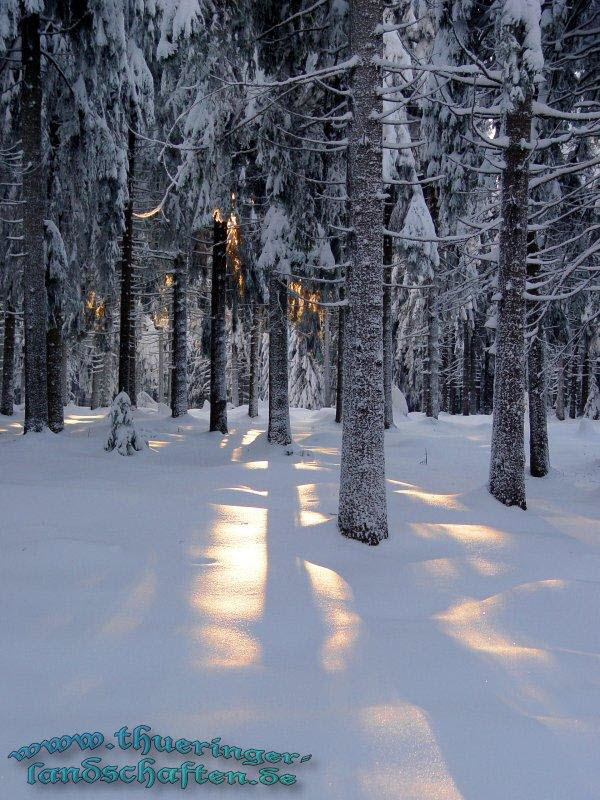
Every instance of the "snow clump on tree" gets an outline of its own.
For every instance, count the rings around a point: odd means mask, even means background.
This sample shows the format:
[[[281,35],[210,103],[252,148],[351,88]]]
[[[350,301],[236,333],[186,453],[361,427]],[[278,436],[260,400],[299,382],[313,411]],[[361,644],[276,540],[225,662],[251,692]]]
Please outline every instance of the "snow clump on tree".
[[[116,449],[119,454],[126,456],[133,455],[135,451],[142,451],[147,445],[146,440],[139,434],[134,425],[130,398],[126,392],[120,392],[113,402],[110,413],[111,423],[111,429],[105,447],[105,451],[112,451]]]

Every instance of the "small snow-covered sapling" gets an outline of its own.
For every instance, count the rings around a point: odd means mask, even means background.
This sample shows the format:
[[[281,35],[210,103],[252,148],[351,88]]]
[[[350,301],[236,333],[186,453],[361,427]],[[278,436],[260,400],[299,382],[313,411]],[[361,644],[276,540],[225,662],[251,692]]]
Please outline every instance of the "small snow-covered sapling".
[[[113,402],[110,413],[111,423],[111,429],[105,445],[105,451],[117,450],[119,454],[126,456],[132,455],[137,451],[141,451],[147,446],[147,442],[137,431],[134,424],[130,398],[126,392],[120,392]]]

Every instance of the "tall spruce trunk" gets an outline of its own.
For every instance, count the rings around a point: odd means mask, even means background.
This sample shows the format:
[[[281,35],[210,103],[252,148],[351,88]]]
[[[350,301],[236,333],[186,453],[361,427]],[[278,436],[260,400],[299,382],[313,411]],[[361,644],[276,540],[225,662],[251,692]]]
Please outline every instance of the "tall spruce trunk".
[[[469,400],[469,393],[470,381],[469,377],[470,367],[470,354],[471,338],[469,325],[466,321],[463,325],[463,349],[462,372],[461,408],[461,412],[465,416],[469,415],[470,411]]]
[[[271,275],[269,286],[269,407],[268,440],[276,444],[287,445],[292,442],[289,407],[288,372],[288,304],[287,277],[276,273]]]
[[[346,310],[344,306],[340,306],[338,310],[338,333],[337,364],[336,403],[336,409],[335,422],[339,424],[343,418],[343,399],[344,377],[344,350],[345,330]]]
[[[253,418],[258,416],[259,375],[260,372],[259,361],[261,330],[261,310],[259,305],[255,304],[251,326],[249,378],[249,391],[248,416]]]
[[[438,298],[438,292],[437,279],[435,274],[432,278],[432,285],[428,291],[427,302],[427,317],[428,321],[427,344],[427,368],[424,378],[426,390],[425,395],[425,412],[427,417],[438,419],[439,413],[439,379],[440,357],[439,343],[440,331],[437,302]]]
[[[20,23],[21,48],[23,68],[21,92],[21,111],[20,122],[23,156],[23,176],[22,205],[25,260],[23,274],[25,358],[25,409],[24,432],[42,432],[48,425],[47,350],[46,339],[47,313],[47,296],[45,278],[44,247],[44,193],[41,189],[42,151],[42,89],[41,85],[40,18],[37,13],[22,16]]]
[[[549,473],[549,454],[547,424],[546,395],[546,377],[545,336],[543,319],[540,319],[529,344],[527,369],[529,425],[530,472],[533,477],[543,477]],[[540,305],[535,301],[528,301],[527,306],[530,318],[539,317]],[[537,265],[530,262],[527,267],[528,278],[533,283],[539,271]],[[528,252],[533,256],[538,250],[535,234],[530,234]]]
[[[323,343],[323,406],[327,408],[331,405],[331,342],[330,317],[328,309],[324,307],[322,321]]]
[[[583,417],[589,393],[591,364],[590,363],[590,338],[586,329],[582,337],[580,352],[580,369],[581,381],[579,395],[579,415]]]
[[[186,414],[188,409],[187,362],[187,262],[182,254],[178,254],[174,263],[172,313],[172,351],[171,392],[170,396],[172,417],[175,418]]]
[[[563,356],[561,355],[558,360],[557,373],[557,383],[556,406],[555,410],[557,419],[560,421],[565,421],[565,369]]]
[[[350,124],[348,154],[350,223],[353,230],[350,243],[351,263],[347,278],[348,299],[344,354],[346,376],[351,377],[345,384],[338,526],[344,536],[375,546],[388,536],[384,448],[383,323],[383,265],[382,210],[377,200],[382,180],[381,132],[379,120],[374,112],[376,89],[381,83],[381,77],[374,61],[381,51],[375,32],[381,22],[385,4],[379,0],[350,1],[350,31],[351,51],[360,60],[352,75],[352,120]]]
[[[383,290],[383,356],[384,360],[383,367],[384,393],[384,426],[386,430],[394,426],[393,413],[392,390],[393,366],[393,331],[392,308],[392,291],[391,287],[393,256],[393,240],[391,236],[383,235],[383,244],[384,285]],[[392,187],[388,187],[388,195],[384,204],[384,227],[388,230],[394,204],[394,200],[389,196],[392,191]]]
[[[104,366],[104,353],[105,345],[102,327],[102,323],[98,320],[95,321],[96,328],[94,332],[93,341],[92,374],[92,385],[90,403],[91,411],[101,406],[102,385]]]
[[[493,371],[493,356],[486,346],[483,357],[482,396],[482,413],[487,415],[492,413],[493,407],[493,386],[494,382]]]
[[[132,405],[136,406],[136,323],[134,289],[133,240],[133,181],[135,166],[135,134],[130,130],[128,140],[128,201],[125,207],[124,218],[124,232],[122,244],[121,273],[120,335],[119,346],[119,367],[118,392],[125,391],[131,400]]]
[[[60,320],[55,320],[55,324],[47,332],[47,373],[48,419],[50,430],[56,433],[61,432],[64,428],[63,386],[62,377],[63,347]]]
[[[6,300],[5,305],[4,324],[3,347],[2,382],[2,392],[0,402],[0,414],[12,416],[14,412],[14,375],[16,323],[15,308],[10,300]]]
[[[525,303],[523,296],[526,274],[529,183],[528,166],[529,151],[522,144],[530,140],[532,96],[527,94],[506,114],[504,131],[509,143],[504,155],[502,176],[501,213],[499,248],[498,289],[499,294],[494,395],[494,405],[489,488],[492,495],[505,505],[526,508],[525,480],[524,421],[525,356],[524,347]]]
[[[228,433],[227,414],[227,346],[226,323],[226,288],[227,284],[226,261],[227,222],[217,213],[213,222],[213,246],[212,269],[211,306],[211,334],[210,351],[211,355],[210,374],[210,431],[218,431],[224,434]]]
[[[530,434],[529,438],[530,454],[530,474],[535,477],[543,477],[549,473],[549,454],[547,424],[546,397],[545,335],[540,322],[540,327],[531,340],[528,355],[528,386]]]
[[[473,415],[478,413],[477,388],[477,351],[479,339],[477,332],[477,327],[475,326],[471,334],[469,352],[469,366],[468,373],[469,395],[469,413]]]
[[[578,346],[576,341],[574,341],[570,362],[570,370],[569,409],[569,417],[573,419],[577,418],[577,413],[579,405],[579,363]]]

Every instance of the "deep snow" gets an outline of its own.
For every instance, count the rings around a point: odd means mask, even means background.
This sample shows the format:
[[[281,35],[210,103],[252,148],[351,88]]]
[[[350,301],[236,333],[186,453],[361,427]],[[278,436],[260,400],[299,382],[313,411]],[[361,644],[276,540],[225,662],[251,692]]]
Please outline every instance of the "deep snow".
[[[503,508],[486,491],[491,418],[442,416],[437,424],[417,414],[397,418],[398,428],[386,434],[390,539],[374,549],[346,540],[336,530],[340,432],[330,411],[293,410],[294,455],[265,441],[265,413],[250,421],[243,408],[230,412],[230,435],[207,434],[208,409],[174,420],[148,409],[136,412],[137,425],[150,440],[150,451],[127,458],[102,450],[107,433],[106,413],[70,407],[65,434],[21,435],[20,417],[0,417],[2,680],[0,798],[19,800],[58,794],[78,799],[178,795],[178,787],[26,785],[26,763],[5,758],[12,749],[53,735],[98,730],[109,736],[123,725],[150,724],[154,733],[198,740],[221,736],[224,743],[313,754],[312,760],[295,768],[296,787],[191,786],[186,792],[217,796],[297,796],[318,800],[584,800],[598,797],[600,782],[600,423],[550,420],[551,475],[527,481],[529,511]],[[35,757],[50,766],[77,765],[86,755],[75,748],[62,755]],[[138,757],[117,750],[101,754],[105,763],[134,764]],[[153,754],[159,766],[180,763],[189,756]],[[204,757],[210,769],[254,769]]]

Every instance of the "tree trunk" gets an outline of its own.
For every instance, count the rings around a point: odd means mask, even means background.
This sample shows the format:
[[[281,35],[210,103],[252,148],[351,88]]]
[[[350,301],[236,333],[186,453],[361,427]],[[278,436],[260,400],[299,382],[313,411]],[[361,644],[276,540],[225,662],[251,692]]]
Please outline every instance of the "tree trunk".
[[[211,343],[210,400],[210,431],[219,431],[224,434],[228,433],[227,416],[227,346],[226,323],[226,256],[227,224],[218,213],[213,221],[213,248],[212,271],[211,306]]]
[[[123,391],[127,393],[134,407],[136,403],[136,341],[135,304],[133,280],[133,180],[135,165],[135,134],[130,130],[128,141],[128,201],[125,207],[124,220],[124,232],[122,245],[121,276],[120,338],[119,345],[119,369],[118,392]]]
[[[288,382],[288,334],[287,309],[288,305],[287,280],[285,276],[276,273],[270,276],[269,295],[269,409],[268,440],[276,444],[287,445],[292,441],[289,411]]]
[[[581,380],[579,396],[579,416],[583,416],[589,393],[590,377],[590,371],[591,367],[589,355],[590,355],[590,338],[586,330],[582,337],[580,352],[580,368]]]
[[[92,360],[92,383],[90,405],[91,411],[100,407],[104,360],[102,336],[100,331],[96,330],[94,334],[94,350]]]
[[[478,410],[477,395],[477,349],[478,341],[477,330],[475,327],[471,334],[469,353],[469,368],[468,372],[469,386],[469,413],[473,415],[477,414]]]
[[[393,366],[393,331],[392,308],[392,291],[391,287],[393,256],[393,240],[391,236],[383,235],[383,244],[384,285],[383,290],[383,360],[384,400],[384,428],[388,429],[394,426],[393,413],[392,390]],[[387,187],[387,198],[384,204],[384,227],[388,229],[394,204],[392,187]]]
[[[323,312],[323,393],[323,406],[327,408],[331,406],[331,343],[330,318],[328,309],[324,307]]]
[[[63,337],[62,345],[61,364],[61,389],[63,401],[63,407],[67,405],[69,401],[68,382],[68,347],[66,339]]]
[[[469,390],[470,382],[469,378],[470,364],[470,351],[471,339],[469,326],[466,321],[463,325],[463,350],[462,373],[461,409],[462,414],[465,416],[469,415]]]
[[[572,420],[576,418],[579,405],[578,400],[579,378],[579,359],[577,342],[574,342],[570,362],[570,381],[569,404],[569,416]]]
[[[448,386],[448,411],[451,415],[455,415],[457,413],[458,403],[456,379],[456,363],[455,352],[456,338],[454,330],[453,330],[449,338],[448,370],[449,370],[447,378]]]
[[[8,299],[5,304],[4,326],[3,349],[2,382],[2,391],[0,403],[0,413],[4,415],[12,416],[14,412],[14,371],[15,349],[15,336],[16,326],[15,307]]]
[[[248,412],[248,416],[253,418],[258,416],[259,375],[260,371],[259,360],[261,329],[261,311],[259,306],[255,304],[251,327],[250,354],[249,397]]]
[[[532,95],[527,95],[516,103],[516,108],[506,112],[505,133],[509,143],[504,153],[504,166],[502,172],[501,215],[499,247],[498,290],[499,294],[493,425],[492,436],[489,489],[492,495],[505,505],[526,508],[524,468],[525,464],[524,439],[524,397],[525,375],[524,340],[525,304],[523,296],[526,272],[529,182],[528,163],[530,152],[521,145],[530,139]]]
[[[561,355],[558,362],[557,388],[556,403],[556,416],[559,421],[565,421],[565,377],[564,360]]]
[[[374,113],[376,90],[382,80],[374,60],[379,50],[373,37],[382,19],[384,4],[378,0],[350,1],[350,32],[352,52],[361,59],[352,76],[352,119],[349,130],[348,166],[349,176],[349,218],[353,231],[349,244],[351,264],[347,277],[348,300],[344,355],[347,380],[344,387],[344,405],[338,525],[343,535],[374,546],[388,536],[384,449],[383,322],[382,212],[377,197],[381,190],[382,163],[380,146],[381,132],[379,120]]]
[[[188,409],[187,360],[187,263],[182,254],[178,254],[175,263],[173,286],[172,360],[173,364],[171,372],[171,405],[172,417],[176,418],[186,414]]]
[[[56,433],[61,432],[64,428],[64,416],[62,382],[62,371],[63,349],[60,325],[54,325],[47,333],[47,382],[48,404],[48,420],[50,430]]]
[[[482,380],[483,384],[482,393],[482,413],[488,415],[492,413],[493,407],[493,386],[494,382],[493,377],[493,356],[492,356],[486,346],[484,353],[483,368],[483,375]]]
[[[546,399],[545,337],[541,327],[531,340],[528,355],[528,395],[529,399],[530,447],[530,474],[535,477],[544,477],[549,472],[549,457],[547,423]]]
[[[336,398],[336,410],[335,423],[342,423],[343,415],[344,359],[345,324],[346,316],[346,311],[344,306],[340,306],[338,310],[338,337],[337,360],[337,375]]]
[[[47,298],[45,279],[44,246],[44,194],[41,190],[42,146],[42,101],[39,14],[29,14],[21,18],[20,29],[23,70],[21,93],[21,116],[20,121],[23,156],[23,178],[22,203],[24,241],[23,245],[26,255],[23,273],[25,360],[25,411],[24,432],[42,432],[48,425],[47,350],[46,346]]]

